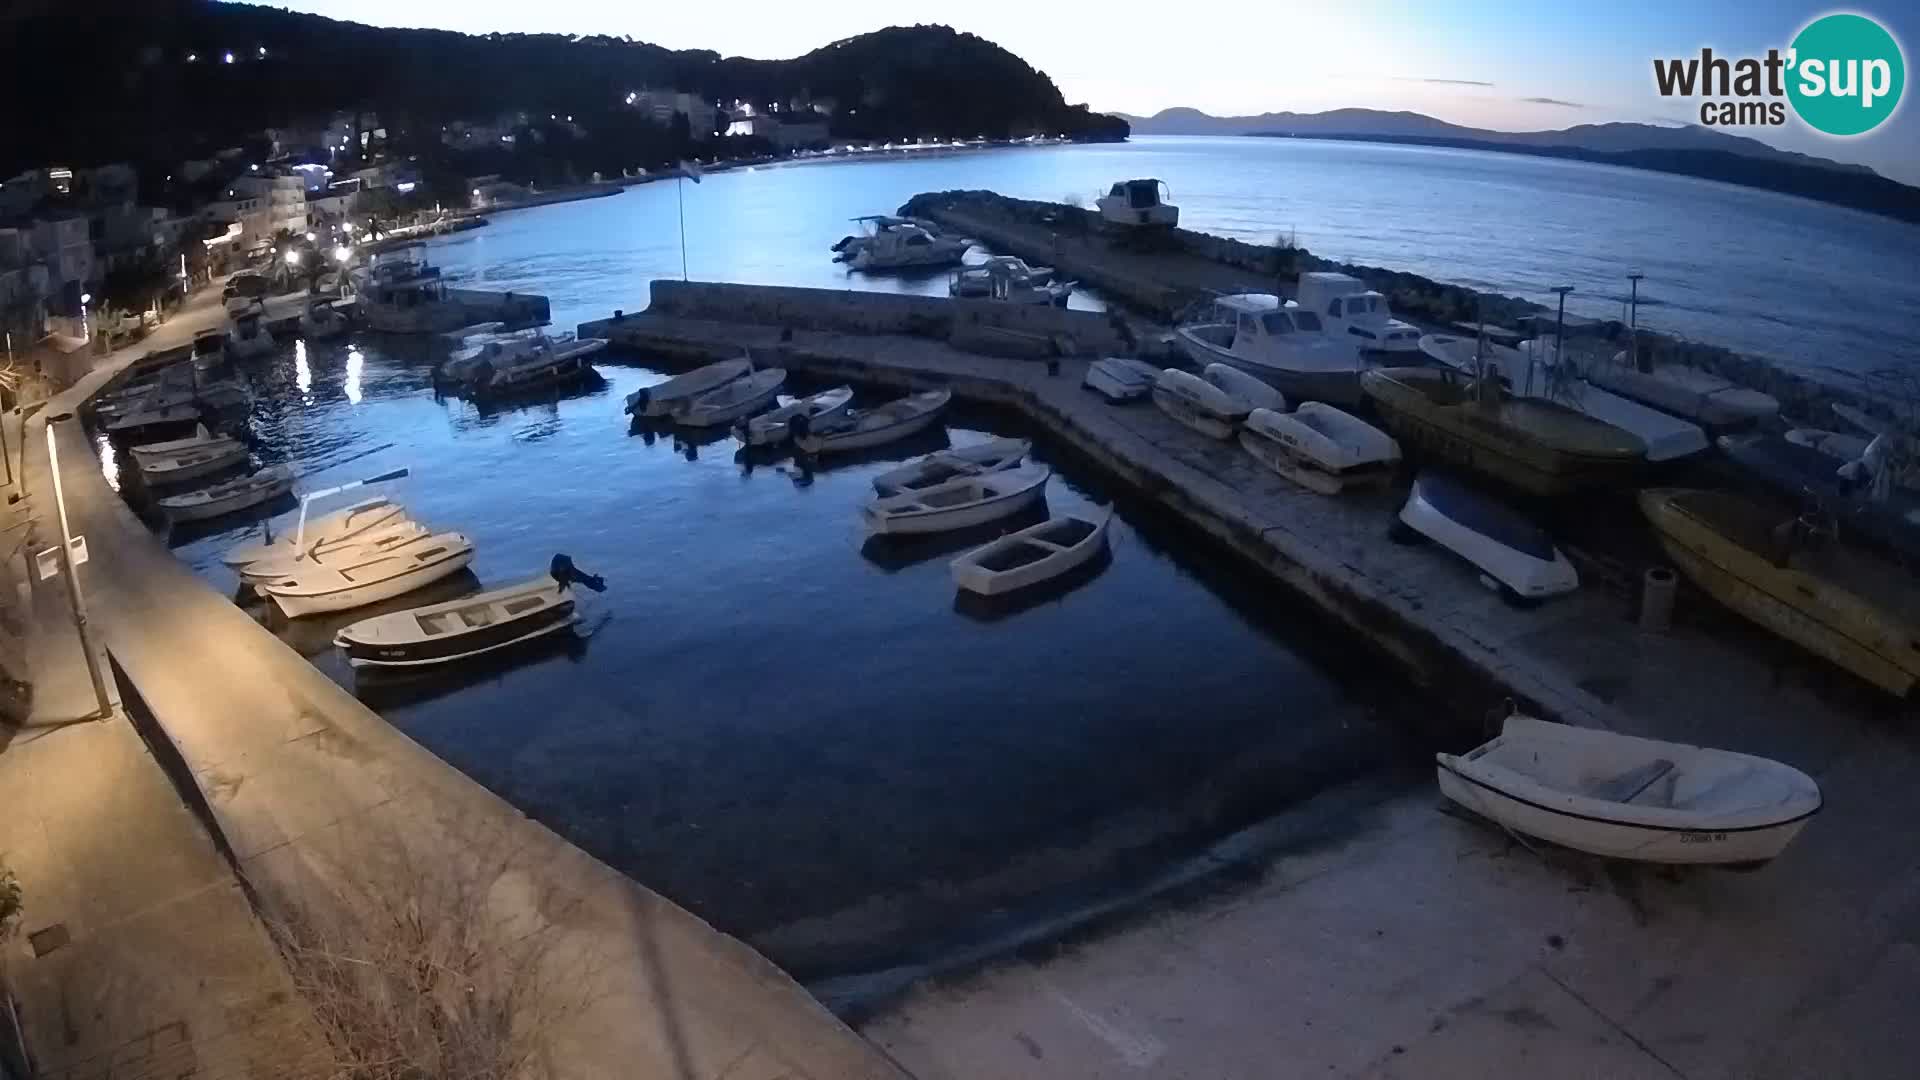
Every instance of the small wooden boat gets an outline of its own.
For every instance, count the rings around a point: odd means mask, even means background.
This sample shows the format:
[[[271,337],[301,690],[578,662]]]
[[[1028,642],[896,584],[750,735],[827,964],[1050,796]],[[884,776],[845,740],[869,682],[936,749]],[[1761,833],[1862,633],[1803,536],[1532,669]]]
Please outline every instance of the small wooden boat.
[[[395,520],[405,520],[404,507],[384,497],[375,497],[343,508],[307,522],[303,542],[307,552],[323,551],[330,546],[349,542]],[[277,539],[245,542],[230,549],[221,557],[227,566],[240,567],[265,559],[296,554],[296,531],[289,529]]]
[[[939,451],[878,475],[872,481],[877,494],[888,495],[924,489],[957,477],[1010,469],[1020,464],[1031,450],[1031,440],[1009,438],[994,438],[981,443]]]
[[[1400,462],[1399,446],[1391,437],[1353,416],[1323,402],[1305,402],[1291,415],[1259,407],[1251,412],[1238,433],[1240,443],[1251,455],[1288,479],[1321,494],[1334,495],[1350,488],[1389,481]]]
[[[1484,475],[1529,494],[1554,496],[1591,486],[1626,482],[1646,464],[1646,446],[1639,437],[1560,405],[1540,399],[1511,397],[1496,385],[1479,383],[1442,368],[1384,368],[1363,372],[1360,382],[1387,426],[1405,448]]]
[[[1897,696],[1906,697],[1920,678],[1920,605],[1914,604],[1911,579],[1889,566],[1829,542],[1817,548],[1795,542],[1806,535],[1805,522],[1788,509],[1727,492],[1669,488],[1641,491],[1639,502],[1674,565],[1704,591],[1743,616]]]
[[[247,476],[159,499],[156,505],[175,523],[206,520],[254,507],[288,493],[292,489],[293,477],[288,466],[280,465],[260,470]]]
[[[105,424],[108,435],[120,438],[147,441],[153,436],[186,431],[201,423],[202,415],[198,407],[189,401],[156,408],[144,408],[115,417]]]
[[[255,583],[256,590],[269,597],[288,617],[347,610],[397,596],[455,574],[471,564],[475,547],[467,537],[454,531],[421,536],[408,544],[362,560],[305,566],[295,573]]]
[[[1002,595],[1061,576],[1093,559],[1105,547],[1112,511],[1095,518],[1076,515],[1059,516],[1005,536],[955,558],[949,565],[957,587],[984,596]]]
[[[630,415],[645,417],[665,417],[693,398],[748,375],[752,370],[751,359],[740,358],[709,364],[629,394],[625,400],[625,412]]]
[[[1028,466],[1020,468],[953,479],[922,490],[877,497],[862,509],[863,518],[872,533],[909,534],[940,532],[976,526],[1004,518],[1039,501],[1052,470],[1044,466]]]
[[[1722,377],[1697,369],[1671,364],[1654,364],[1650,372],[1643,372],[1629,362],[1624,351],[1615,355],[1611,364],[1594,364],[1585,372],[1588,380],[1607,390],[1662,411],[1719,430],[1748,427],[1778,414],[1780,407],[1778,400],[1760,391],[1741,387]]]
[[[1115,403],[1131,401],[1146,397],[1151,393],[1161,369],[1141,361],[1124,357],[1111,357],[1092,362],[1083,378],[1083,385]]]
[[[1405,541],[1418,534],[1436,542],[1482,571],[1508,603],[1527,604],[1576,590],[1579,575],[1544,530],[1502,502],[1446,474],[1428,470],[1420,474],[1398,516],[1394,539]]]
[[[1441,793],[1458,805],[1524,835],[1599,856],[1662,863],[1748,866],[1767,862],[1786,848],[1823,804],[1818,783],[1799,770],[1766,758],[1553,723],[1516,713],[1506,719],[1501,735],[1464,755],[1436,754]]]
[[[1203,379],[1251,410],[1265,409],[1278,413],[1285,412],[1288,406],[1282,393],[1254,376],[1223,363],[1207,364],[1202,373]]]
[[[309,544],[306,551],[280,554],[258,560],[239,568],[239,575],[243,582],[257,582],[296,574],[308,565],[351,565],[407,545],[432,532],[426,526],[401,516],[350,540],[323,545]]]
[[[1155,404],[1165,413],[1184,425],[1209,437],[1222,440],[1231,438],[1236,425],[1248,415],[1251,406],[1225,393],[1211,383],[1189,373],[1169,368],[1162,371],[1157,379],[1152,393]]]
[[[789,423],[796,448],[808,454],[840,452],[869,448],[908,437],[933,425],[951,401],[951,390],[940,389],[915,393],[870,410],[850,410],[821,428],[814,428],[806,416],[796,416]]]
[[[790,434],[790,421],[803,414],[811,426],[817,427],[827,425],[847,411],[851,404],[853,393],[851,386],[840,386],[796,401],[763,414],[736,422],[735,435],[747,446],[775,445],[786,441]]]
[[[182,482],[214,474],[244,461],[248,452],[246,445],[231,437],[208,435],[204,428],[199,428],[197,437],[135,447],[130,454],[137,471],[145,482],[156,485]]]
[[[774,401],[787,376],[784,368],[760,369],[688,400],[670,415],[675,423],[695,427],[715,427],[725,425],[763,410]]]
[[[420,667],[473,657],[564,630],[578,622],[574,583],[601,592],[605,584],[596,576],[579,573],[564,556],[557,556],[552,569],[546,576],[455,600],[386,614],[352,623],[336,632],[333,643],[345,653],[351,667]]]
[[[191,386],[166,383],[149,383],[124,390],[109,397],[98,399],[93,406],[94,413],[104,421],[115,419],[138,413],[162,410],[194,403],[196,396]]]

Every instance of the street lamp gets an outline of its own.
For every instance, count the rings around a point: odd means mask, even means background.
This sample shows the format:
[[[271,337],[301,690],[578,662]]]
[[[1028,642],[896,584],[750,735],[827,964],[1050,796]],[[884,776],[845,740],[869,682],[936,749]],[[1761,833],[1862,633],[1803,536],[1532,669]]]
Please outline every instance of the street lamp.
[[[305,240],[310,244],[315,242],[317,238],[315,232],[309,231],[305,233]]]
[[[63,412],[48,417],[44,425],[46,436],[49,466],[56,500],[60,530],[60,560],[68,590],[71,609],[98,708],[97,714],[86,719],[103,719],[112,715],[112,708],[88,626],[84,601],[73,559],[73,542],[65,501],[54,427],[55,423],[73,419],[72,412]]]
[[[297,267],[301,261],[301,254],[298,250],[290,249],[285,254],[285,262],[291,267]]]
[[[351,256],[351,252],[349,248],[345,246],[338,246],[333,251],[333,256],[336,262],[343,264],[348,261]]]

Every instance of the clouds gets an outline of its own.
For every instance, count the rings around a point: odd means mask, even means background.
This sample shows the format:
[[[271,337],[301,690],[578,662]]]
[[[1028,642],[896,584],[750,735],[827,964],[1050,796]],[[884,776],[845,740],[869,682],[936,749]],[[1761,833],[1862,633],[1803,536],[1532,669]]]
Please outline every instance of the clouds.
[[[1584,109],[1589,107],[1582,103],[1548,97],[1523,97],[1516,99],[1524,103],[1545,105],[1576,109]]]
[[[1494,83],[1486,81],[1462,79],[1431,77],[1415,77],[1395,76],[1391,81],[1423,83],[1427,84],[1484,87],[1494,87]]]

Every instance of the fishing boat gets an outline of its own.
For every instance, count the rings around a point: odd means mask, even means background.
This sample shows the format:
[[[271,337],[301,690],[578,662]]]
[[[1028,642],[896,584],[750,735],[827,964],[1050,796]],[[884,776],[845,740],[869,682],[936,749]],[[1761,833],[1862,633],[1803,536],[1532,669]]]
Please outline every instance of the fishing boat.
[[[455,531],[420,536],[410,543],[362,560],[324,565],[315,562],[287,575],[255,583],[255,589],[270,598],[288,617],[347,610],[397,596],[452,575],[469,566],[475,551],[469,538]]]
[[[287,466],[279,465],[260,470],[247,476],[159,499],[155,502],[171,521],[177,523],[207,520],[254,507],[284,495],[292,489],[293,474]]]
[[[768,368],[756,371],[688,400],[670,416],[675,423],[692,427],[717,427],[729,424],[763,410],[775,400],[788,375],[784,368]]]
[[[130,454],[136,469],[144,481],[152,485],[177,483],[214,474],[245,461],[248,451],[244,443],[230,437],[209,435],[202,426],[192,438],[133,447]]]
[[[202,415],[198,407],[190,401],[157,408],[145,408],[114,417],[106,422],[105,427],[108,435],[130,440],[150,441],[195,429],[201,424]]]
[[[405,517],[397,517],[350,540],[325,544],[309,543],[305,550],[279,554],[251,562],[238,569],[242,581],[251,583],[293,575],[308,565],[353,565],[379,555],[408,545],[432,532],[428,527]]]
[[[404,507],[384,497],[375,497],[340,509],[306,523],[304,538],[293,531],[283,533],[279,539],[246,542],[229,549],[221,558],[229,567],[241,567],[264,559],[293,555],[301,551],[322,551],[330,546],[349,542],[395,520],[405,520]]]
[[[980,443],[936,452],[894,469],[881,473],[872,480],[877,494],[886,495],[924,489],[957,477],[997,471],[1017,467],[1031,450],[1031,440],[1011,438],[995,438]]]
[[[1255,376],[1296,400],[1321,400],[1340,405],[1355,405],[1361,400],[1359,376],[1366,365],[1355,342],[1327,336],[1317,314],[1270,294],[1237,294],[1218,297],[1175,328],[1174,339],[1197,368],[1220,362]]]
[[[1387,298],[1351,275],[1335,272],[1307,272],[1299,275],[1295,299],[1299,306],[1318,315],[1325,334],[1332,337],[1351,339],[1364,351],[1410,354],[1419,350],[1420,330],[1409,323],[1393,318]]]
[[[884,534],[917,534],[949,531],[981,525],[1004,518],[1040,501],[1051,470],[1044,466],[1031,465],[1009,470],[959,477],[919,490],[875,498],[863,508],[862,517],[871,532]]]
[[[1729,492],[1668,488],[1640,492],[1639,504],[1677,568],[1704,591],[1743,616],[1896,696],[1906,697],[1920,677],[1920,610],[1915,610],[1912,581],[1896,569],[1842,547],[1830,538],[1821,543],[1817,525],[1787,509]]]
[[[1105,548],[1112,511],[1098,517],[1063,515],[1009,534],[957,557],[949,564],[955,583],[960,589],[983,596],[999,596],[1057,578],[1089,562]]]
[[[1192,374],[1169,368],[1162,371],[1156,381],[1153,392],[1153,400],[1165,413],[1184,425],[1211,438],[1225,440],[1232,437],[1235,426],[1245,418],[1251,409],[1247,404],[1230,396],[1212,384]]]
[[[1178,225],[1179,207],[1166,202],[1163,195],[1171,195],[1164,182],[1153,177],[1115,182],[1107,194],[1096,199],[1096,211],[1107,226],[1125,229],[1172,229]]]
[[[949,294],[957,298],[990,300],[1009,304],[1065,307],[1077,283],[1051,281],[1051,267],[1042,275],[1032,270],[1020,259],[1006,256],[992,256],[982,263],[964,266],[955,271],[949,282]]]
[[[1381,368],[1364,373],[1362,383],[1388,429],[1405,448],[1483,474],[1526,493],[1547,496],[1561,495],[1585,487],[1625,482],[1645,466],[1645,443],[1637,436],[1547,400],[1511,397],[1496,384],[1467,379],[1447,368]]]
[[[810,455],[865,449],[906,438],[934,425],[951,401],[951,390],[940,389],[915,393],[870,410],[849,410],[816,429],[805,415],[796,416],[789,422],[793,440],[798,449]]]
[[[1288,406],[1285,397],[1270,385],[1233,367],[1220,363],[1212,363],[1203,368],[1202,378],[1249,409],[1264,409],[1276,412],[1285,412]]]
[[[1672,364],[1650,362],[1646,371],[1632,364],[1624,350],[1613,355],[1611,364],[1595,364],[1585,372],[1589,381],[1616,394],[1718,431],[1749,427],[1777,415],[1781,406],[1777,399],[1762,392],[1740,386],[1724,378],[1699,369]]]
[[[625,398],[625,413],[641,417],[665,417],[691,399],[748,375],[752,370],[752,361],[743,357],[710,364],[670,378],[660,383],[634,391]]]
[[[1517,713],[1507,717],[1499,736],[1464,755],[1436,754],[1439,787],[1448,800],[1515,832],[1602,857],[1677,864],[1759,865],[1779,855],[1823,806],[1817,782],[1793,767],[1757,756],[1619,734],[1599,729],[1551,723]]]
[[[1292,414],[1262,408],[1253,410],[1239,429],[1238,440],[1250,454],[1276,472],[1310,490],[1333,496],[1351,488],[1389,481],[1401,459],[1398,445],[1391,437],[1354,416],[1320,402],[1305,402]]]
[[[851,404],[853,393],[851,386],[841,386],[803,398],[760,415],[736,422],[735,435],[747,446],[775,445],[786,441],[790,434],[790,422],[796,417],[805,416],[808,424],[818,426],[829,424],[847,411]]]
[[[1109,357],[1090,363],[1082,384],[1114,403],[1133,401],[1150,395],[1161,369],[1142,361],[1124,357]]]
[[[489,397],[509,395],[574,381],[597,374],[586,360],[608,346],[605,339],[575,339],[571,334],[551,336],[536,332],[500,338],[454,355],[440,366],[440,376],[473,397]]]
[[[224,346],[228,359],[250,359],[272,354],[276,346],[264,322],[264,306],[255,300],[245,309],[231,315],[227,326]]]
[[[1428,538],[1476,567],[1510,604],[1524,605],[1577,590],[1578,573],[1542,528],[1499,500],[1444,473],[1428,470],[1418,476],[1391,534],[1402,543],[1417,536]]]
[[[345,335],[350,330],[350,324],[345,314],[338,310],[329,299],[314,299],[309,302],[299,321],[299,333],[303,339],[311,342],[333,340]]]
[[[333,643],[345,653],[351,667],[423,667],[477,656],[571,628],[578,620],[574,584],[599,592],[606,586],[599,577],[577,571],[566,556],[558,555],[545,576],[455,600],[381,615],[350,624],[336,632]]]

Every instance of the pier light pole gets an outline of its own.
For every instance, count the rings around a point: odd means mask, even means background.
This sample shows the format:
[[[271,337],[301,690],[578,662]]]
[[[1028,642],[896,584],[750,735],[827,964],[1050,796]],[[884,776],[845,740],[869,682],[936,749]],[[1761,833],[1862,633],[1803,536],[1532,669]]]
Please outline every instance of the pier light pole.
[[[1641,362],[1637,347],[1637,291],[1638,283],[1646,275],[1636,270],[1627,275],[1630,282],[1629,337],[1629,353],[1632,363],[1636,369],[1640,369]]]
[[[1566,295],[1574,290],[1573,285],[1552,287],[1552,291],[1558,295],[1558,311],[1556,319],[1556,333],[1555,342],[1556,352],[1555,361],[1557,365],[1565,362],[1563,346],[1564,342],[1564,320]]]
[[[64,412],[47,418],[45,425],[49,465],[56,501],[60,531],[60,560],[67,587],[73,617],[97,705],[97,713],[84,719],[104,719],[112,715],[112,706],[89,629],[84,600],[72,555],[73,543],[65,502],[54,427],[55,423],[73,418],[71,412]]]

